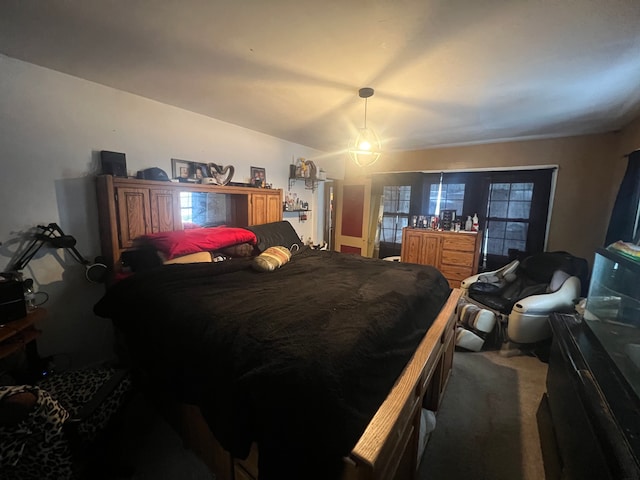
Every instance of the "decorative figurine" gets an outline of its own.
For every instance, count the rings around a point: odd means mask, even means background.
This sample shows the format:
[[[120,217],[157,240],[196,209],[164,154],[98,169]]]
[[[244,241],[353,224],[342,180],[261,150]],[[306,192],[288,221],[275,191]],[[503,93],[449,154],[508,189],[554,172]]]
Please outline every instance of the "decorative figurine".
[[[214,163],[210,163],[208,164],[210,176],[214,179],[217,185],[227,185],[231,180],[234,174],[234,167],[230,165],[223,167]],[[225,173],[227,175],[225,178]]]

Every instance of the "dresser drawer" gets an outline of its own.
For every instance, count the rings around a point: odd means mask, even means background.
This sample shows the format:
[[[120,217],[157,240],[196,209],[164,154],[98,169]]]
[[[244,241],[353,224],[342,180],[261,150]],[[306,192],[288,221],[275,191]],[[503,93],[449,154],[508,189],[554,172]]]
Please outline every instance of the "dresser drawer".
[[[442,245],[443,250],[452,250],[465,252],[469,252],[473,253],[475,249],[477,234],[452,234],[444,237]]]
[[[474,252],[465,252],[449,250],[442,249],[440,261],[442,268],[446,265],[450,265],[468,267],[472,267],[474,260]]]
[[[448,280],[452,280],[461,281],[467,278],[472,275],[472,271],[471,267],[463,267],[447,265],[443,265],[441,268],[441,272]]]

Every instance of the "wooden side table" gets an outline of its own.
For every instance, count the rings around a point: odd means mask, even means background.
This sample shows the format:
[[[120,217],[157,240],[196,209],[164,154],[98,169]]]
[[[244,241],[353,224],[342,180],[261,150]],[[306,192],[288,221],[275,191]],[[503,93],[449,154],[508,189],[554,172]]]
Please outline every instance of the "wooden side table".
[[[29,370],[32,376],[39,362],[39,357],[36,346],[34,341],[42,332],[35,327],[35,322],[44,319],[47,315],[47,311],[42,308],[37,308],[29,312],[24,318],[0,325],[0,359],[6,358],[22,349],[26,349],[26,356]]]

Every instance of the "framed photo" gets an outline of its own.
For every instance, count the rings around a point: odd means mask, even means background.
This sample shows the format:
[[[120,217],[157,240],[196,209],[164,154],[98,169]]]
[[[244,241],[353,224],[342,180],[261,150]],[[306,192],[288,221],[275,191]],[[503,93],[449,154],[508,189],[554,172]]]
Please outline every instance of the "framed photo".
[[[185,160],[175,159],[171,158],[172,168],[172,178],[177,179],[181,181],[187,181],[194,178],[191,162]]]
[[[172,178],[177,179],[181,182],[199,182],[204,178],[210,176],[208,166],[207,164],[177,159],[171,159],[172,163]]]
[[[257,187],[261,187],[266,186],[266,175],[265,168],[259,167],[254,167],[250,167],[251,177],[251,184]]]
[[[201,163],[191,162],[191,166],[194,178],[199,181],[203,178],[210,176],[208,165]]]

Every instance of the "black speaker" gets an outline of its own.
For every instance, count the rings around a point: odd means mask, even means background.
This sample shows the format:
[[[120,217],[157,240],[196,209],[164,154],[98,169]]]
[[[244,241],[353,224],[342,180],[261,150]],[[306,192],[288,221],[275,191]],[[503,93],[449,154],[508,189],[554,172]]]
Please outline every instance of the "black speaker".
[[[102,174],[109,174],[118,177],[127,177],[126,159],[126,155],[123,153],[108,151],[101,151],[101,158]]]

